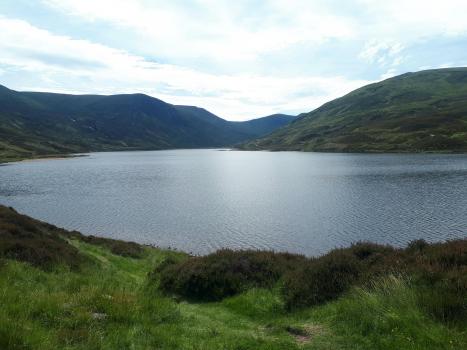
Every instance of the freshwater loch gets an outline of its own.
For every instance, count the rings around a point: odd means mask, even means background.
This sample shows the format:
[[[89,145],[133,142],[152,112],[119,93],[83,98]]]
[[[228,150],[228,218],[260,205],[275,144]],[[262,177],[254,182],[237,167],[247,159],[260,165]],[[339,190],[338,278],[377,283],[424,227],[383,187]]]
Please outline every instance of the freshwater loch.
[[[84,233],[179,249],[196,254],[205,254],[221,248],[263,249],[317,255],[336,247],[347,246],[352,242],[363,241],[403,245],[412,240],[421,238],[431,242],[465,237],[467,230],[467,155],[393,154],[333,154],[325,153],[228,151],[207,149],[203,150],[178,150],[92,153],[84,157],[11,163],[0,167],[0,202],[13,207],[20,212],[71,230],[78,230]]]

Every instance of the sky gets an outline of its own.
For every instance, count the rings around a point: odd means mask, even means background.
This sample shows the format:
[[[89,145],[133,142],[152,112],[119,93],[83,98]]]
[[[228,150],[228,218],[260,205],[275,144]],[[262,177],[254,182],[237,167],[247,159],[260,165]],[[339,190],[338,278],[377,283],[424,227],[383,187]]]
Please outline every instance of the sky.
[[[277,113],[297,114],[310,111],[331,100],[364,85],[410,71],[467,65],[467,0],[432,1],[428,0],[227,0],[34,0],[0,0],[0,84],[19,91],[42,91],[97,94],[144,93],[171,103],[201,106],[227,120],[245,120]]]

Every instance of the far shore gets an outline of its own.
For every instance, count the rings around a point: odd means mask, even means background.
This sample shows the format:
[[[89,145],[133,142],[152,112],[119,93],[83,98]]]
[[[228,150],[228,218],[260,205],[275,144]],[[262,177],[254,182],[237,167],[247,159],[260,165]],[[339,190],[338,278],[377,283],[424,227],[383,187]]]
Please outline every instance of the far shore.
[[[67,159],[81,157],[85,157],[89,155],[85,154],[58,154],[56,155],[43,155],[35,157],[22,158],[12,159],[0,159],[0,165],[4,165],[10,163],[34,162],[36,162],[50,160],[63,160]]]

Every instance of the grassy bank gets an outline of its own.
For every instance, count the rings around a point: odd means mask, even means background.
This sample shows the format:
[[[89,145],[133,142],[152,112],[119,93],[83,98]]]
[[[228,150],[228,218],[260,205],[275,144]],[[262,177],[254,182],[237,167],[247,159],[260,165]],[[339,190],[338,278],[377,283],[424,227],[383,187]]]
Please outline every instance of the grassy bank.
[[[83,236],[77,232],[69,232],[21,215],[8,208],[0,207],[0,349],[466,349],[467,343],[466,294],[455,286],[451,299],[439,283],[449,286],[461,282],[456,273],[465,271],[467,256],[464,240],[447,245],[428,245],[418,242],[403,250],[373,245],[359,245],[314,259],[294,255],[252,251],[240,252],[222,251],[206,257],[191,257],[183,253],[112,240]],[[327,293],[325,300],[297,297],[303,291],[294,285],[295,277],[301,280],[307,294],[312,294],[319,276],[325,280],[325,271],[341,276],[353,275],[338,291]],[[453,304],[459,309],[457,313],[440,315],[433,310],[448,311]],[[407,259],[413,259],[411,265],[420,267],[411,270],[398,267],[407,263]],[[397,268],[387,271],[381,267],[389,261]],[[432,281],[427,280],[423,267],[427,267]],[[426,289],[430,282],[437,288]],[[444,290],[443,295],[436,294],[436,290]],[[297,298],[301,303],[290,303]]]
[[[69,158],[80,157],[83,155],[67,154],[57,154],[35,155],[31,154],[29,155],[13,154],[9,156],[4,154],[0,154],[0,164],[16,162],[25,161],[43,160],[56,159],[62,159]]]

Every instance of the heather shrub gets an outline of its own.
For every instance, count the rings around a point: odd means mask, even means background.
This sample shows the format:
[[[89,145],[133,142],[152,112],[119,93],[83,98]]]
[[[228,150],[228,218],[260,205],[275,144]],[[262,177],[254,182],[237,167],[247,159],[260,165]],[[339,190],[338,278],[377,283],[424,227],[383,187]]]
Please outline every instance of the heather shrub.
[[[418,292],[420,306],[428,312],[433,317],[438,320],[449,323],[457,323],[461,321],[467,321],[467,240],[456,240],[443,243],[428,244],[416,254],[409,255],[407,259],[411,270],[419,287],[419,294]]]
[[[417,291],[420,307],[435,319],[445,322],[467,321],[467,240],[458,240],[441,243],[430,244],[422,240],[412,241],[404,250],[365,242],[355,244],[348,248],[334,250],[322,257],[311,259],[301,268],[288,272],[285,276],[282,288],[282,294],[287,308],[291,309],[319,304],[338,298],[343,293],[348,290],[350,286],[369,286],[376,279],[390,275],[399,275],[410,276]]]
[[[297,270],[289,272],[285,277],[282,289],[282,293],[287,309],[292,309],[300,307],[320,304],[335,299],[348,289],[361,276],[363,263],[353,254],[347,250],[335,250],[330,253],[322,257],[308,261],[303,267]]]
[[[25,216],[18,214],[14,209],[0,206],[0,257],[22,261],[43,269],[49,269],[57,265],[64,265],[75,269],[79,267],[86,259],[80,254],[76,248],[71,245],[54,230],[49,230],[40,222]]]
[[[438,320],[447,323],[458,323],[463,321],[467,321],[467,267],[458,270],[448,272],[436,280],[432,280],[428,283],[426,281],[419,282],[418,297],[420,307],[426,311],[429,315]]]
[[[88,236],[80,235],[79,239],[85,242],[90,244],[102,246],[108,248],[113,254],[122,256],[126,257],[137,258],[141,258],[144,251],[142,246],[134,242],[129,242],[118,240],[106,238],[98,237],[92,235]]]
[[[236,251],[226,249],[201,257],[191,257],[179,263],[173,264],[168,264],[152,276],[160,276],[159,288],[166,293],[178,295],[186,298],[206,301],[219,300],[225,297],[234,295],[254,287],[271,287],[277,282],[284,272],[297,266],[305,260],[304,256],[257,251]]]

